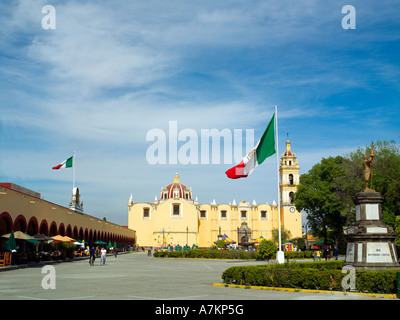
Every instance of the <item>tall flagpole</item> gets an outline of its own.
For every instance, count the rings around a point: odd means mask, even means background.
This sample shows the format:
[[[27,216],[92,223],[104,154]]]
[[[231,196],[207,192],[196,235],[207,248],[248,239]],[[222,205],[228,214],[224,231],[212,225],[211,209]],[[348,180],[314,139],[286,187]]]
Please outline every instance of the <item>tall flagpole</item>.
[[[76,153],[74,150],[73,155],[73,166],[72,164],[73,168],[73,191],[75,187],[75,157]]]
[[[278,144],[279,146],[278,131],[278,122],[277,107],[275,104],[275,133],[276,139],[275,146],[276,144],[277,170],[277,179],[278,201],[277,205],[278,213],[278,224],[279,242],[279,246],[276,259],[278,263],[283,263],[284,261],[284,254],[281,247],[282,246],[281,241],[281,222],[280,205],[281,201],[280,200],[280,183],[279,164],[280,166],[279,159],[279,151]]]

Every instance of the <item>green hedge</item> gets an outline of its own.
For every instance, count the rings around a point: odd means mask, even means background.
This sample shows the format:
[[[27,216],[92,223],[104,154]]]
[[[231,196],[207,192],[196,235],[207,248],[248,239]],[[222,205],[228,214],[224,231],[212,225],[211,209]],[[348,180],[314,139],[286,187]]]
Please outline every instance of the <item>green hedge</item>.
[[[154,257],[158,257],[181,258],[201,258],[208,259],[206,258],[213,259],[257,259],[258,255],[256,251],[250,251],[228,250],[224,251],[220,250],[204,249],[194,249],[196,250],[178,251],[166,252],[158,251],[154,253]]]
[[[315,262],[293,263],[278,265],[246,266],[237,266],[229,268],[223,272],[222,277],[224,283],[251,286],[282,287],[289,288],[327,290],[342,291],[342,279],[348,273],[341,273],[345,261],[329,261],[327,262]],[[377,271],[372,271],[356,270],[356,291],[360,292],[379,293],[383,294],[396,293],[396,273],[400,271],[398,268],[393,270]]]
[[[260,259],[257,251],[226,250],[224,251],[220,250],[208,249],[194,249],[196,250],[172,251],[164,252],[160,251],[156,251],[154,254],[155,257],[160,257],[183,258],[196,258],[229,259]],[[298,251],[296,252],[285,252],[285,259],[297,259],[312,258],[312,251]]]
[[[308,251],[295,251],[297,252],[285,251],[284,253],[285,259],[307,259],[312,258],[312,251],[306,250]]]

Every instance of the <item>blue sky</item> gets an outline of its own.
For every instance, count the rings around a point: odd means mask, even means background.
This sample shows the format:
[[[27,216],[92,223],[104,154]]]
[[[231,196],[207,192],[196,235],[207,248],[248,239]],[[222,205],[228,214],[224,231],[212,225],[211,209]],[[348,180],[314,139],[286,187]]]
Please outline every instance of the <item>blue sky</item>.
[[[192,1],[185,0],[153,1],[1,1],[0,9],[0,181],[18,184],[41,193],[46,200],[67,206],[71,198],[72,169],[55,170],[50,168],[76,152],[76,184],[80,189],[86,213],[121,224],[127,224],[127,202],[131,192],[135,202],[152,202],[162,188],[172,181],[176,171],[181,176],[181,182],[192,188],[200,203],[230,203],[232,199],[271,203],[277,199],[276,156],[269,158],[246,179],[230,180],[223,173],[235,164],[148,164],[145,152],[153,142],[146,141],[146,134],[155,127],[168,133],[168,121],[177,121],[178,131],[188,128],[200,134],[202,129],[254,129],[255,141],[261,136],[277,105],[279,125],[279,153],[283,153],[287,134],[298,157],[301,173],[305,173],[323,157],[342,155],[378,140],[400,140],[399,109],[400,49],[400,3],[396,1],[321,1]],[[56,29],[42,29],[42,6],[52,4],[56,10]],[[356,29],[342,29],[342,7],[349,4],[356,8]]]

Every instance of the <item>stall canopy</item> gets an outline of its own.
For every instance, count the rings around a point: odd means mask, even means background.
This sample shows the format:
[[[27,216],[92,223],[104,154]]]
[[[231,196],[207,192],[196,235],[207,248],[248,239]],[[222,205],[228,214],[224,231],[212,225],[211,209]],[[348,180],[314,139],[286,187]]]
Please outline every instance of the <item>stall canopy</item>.
[[[37,234],[32,237],[39,241],[49,241],[49,242],[54,240],[54,239],[43,234],[37,233],[39,234]]]
[[[260,243],[263,239],[264,240],[263,236],[259,236],[261,237],[257,238],[255,242],[256,242]]]
[[[4,245],[4,248],[7,250],[16,250],[16,243],[13,231],[8,238]]]
[[[24,240],[28,242],[33,243],[34,244],[39,242],[34,238],[27,234],[20,231],[16,231],[11,233],[2,235],[2,237],[9,238],[12,233],[15,239]]]
[[[233,243],[237,243],[231,239],[228,235],[224,234],[222,238],[224,240],[227,242]]]
[[[312,245],[319,246],[323,246],[324,244],[324,240],[320,240],[316,242]],[[332,245],[335,244],[331,241],[327,241],[327,245]]]
[[[76,241],[76,240],[71,238],[67,236],[55,235],[57,236],[52,237],[52,238],[56,244],[58,242],[63,242],[72,243]]]

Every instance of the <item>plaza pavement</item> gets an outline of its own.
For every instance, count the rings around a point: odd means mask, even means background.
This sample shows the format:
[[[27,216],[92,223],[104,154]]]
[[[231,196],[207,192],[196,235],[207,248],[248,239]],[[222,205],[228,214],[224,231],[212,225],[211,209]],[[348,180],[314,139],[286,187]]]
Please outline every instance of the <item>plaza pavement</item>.
[[[221,275],[223,271],[232,266],[245,265],[259,265],[267,262],[249,261],[186,259],[168,259],[148,257],[146,253],[129,253],[117,255],[119,257],[108,256],[104,266],[100,266],[100,258],[96,259],[94,266],[90,266],[87,259],[53,264],[55,274],[55,289],[44,289],[41,282],[48,273],[42,273],[43,264],[33,267],[17,269],[0,272],[0,300],[143,300],[236,300],[300,300],[387,300],[382,298],[339,293],[330,294],[324,293],[292,292],[236,288],[212,285],[215,283],[222,283]]]

